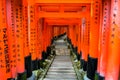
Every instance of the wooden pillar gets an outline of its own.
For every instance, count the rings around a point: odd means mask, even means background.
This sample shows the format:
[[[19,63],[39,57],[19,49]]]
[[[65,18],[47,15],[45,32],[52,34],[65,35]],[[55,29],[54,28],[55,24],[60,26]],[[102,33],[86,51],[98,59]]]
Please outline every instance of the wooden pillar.
[[[69,36],[71,40],[72,44],[73,43],[73,39],[72,36],[73,32],[72,34],[73,31],[72,30],[72,25],[69,25]]]
[[[83,40],[84,38],[83,43],[84,50],[82,51],[84,51],[83,54],[84,55],[83,58],[84,61],[83,66],[83,70],[86,71],[87,69],[88,56],[89,52],[89,37],[90,23],[90,16],[87,16],[85,19],[85,25],[82,27],[84,27]]]
[[[36,34],[36,41],[35,39],[36,43],[35,41],[36,45],[36,57],[38,65],[37,64],[39,70],[41,66],[40,67],[40,63],[42,56],[42,52],[41,48],[42,50],[41,46],[42,40],[41,41],[42,36],[41,32],[42,34],[42,20],[44,19],[39,19],[38,15],[39,9],[38,5],[37,4],[33,5],[35,6],[35,20]]]
[[[42,51],[44,51],[44,44],[43,43],[44,39],[43,41],[44,35],[43,37],[44,32],[43,34],[44,28],[44,18],[40,18],[38,24],[39,24],[38,28],[39,26],[40,34],[40,43],[41,55],[41,60],[42,58]]]
[[[59,27],[57,25],[53,25],[54,29],[54,36],[58,36],[59,34]]]
[[[76,33],[75,35],[76,31],[75,33],[76,29],[76,25],[74,23],[71,28],[73,30],[71,32],[73,45],[75,48],[76,44]]]
[[[14,6],[15,20],[15,38],[16,42],[15,40],[16,50],[16,57],[17,61],[16,59],[17,63],[17,67],[18,79],[22,79],[23,75],[24,77],[25,71],[25,67],[24,63],[25,65],[24,58],[24,44],[23,46],[24,42],[24,39],[23,34],[24,36],[23,32],[23,28],[22,21],[23,17],[22,10],[22,1],[20,0],[15,0],[14,2]]]
[[[52,30],[52,26],[50,25],[49,24],[50,30],[50,43],[51,45],[52,36],[53,38],[52,34],[53,34]]]
[[[81,49],[81,26],[79,22],[78,27],[78,52],[80,55]]]
[[[82,51],[81,55],[82,53],[81,62],[81,67],[82,67],[84,71],[86,71],[87,63],[86,54],[86,50],[85,52],[86,48],[85,50],[86,47],[86,44],[89,44],[85,42],[87,41],[86,38],[86,27],[87,29],[86,22],[86,18],[82,18],[81,32],[81,53]]]
[[[14,5],[14,0],[7,0],[6,2],[6,6],[7,16],[6,14],[7,18],[7,20],[8,28],[7,26],[8,32],[8,40],[9,46],[8,44],[9,50],[10,63],[11,77],[13,79],[15,79],[17,77],[17,73],[16,60],[16,49],[15,45],[16,47],[15,42],[16,42],[15,37],[15,22],[14,24],[15,18],[14,20],[15,16],[14,17],[15,13],[14,10],[15,12]]]
[[[43,51],[46,51],[47,40],[46,42],[47,33],[46,30],[47,32],[47,24],[48,23],[44,22],[43,29],[42,38],[43,36]]]
[[[90,47],[88,61],[88,65],[87,70],[88,68],[87,73],[87,77],[93,80],[94,80],[95,72],[97,68],[97,64],[98,54],[98,49],[99,39],[99,35],[100,21],[100,7],[101,1],[99,0],[93,0],[93,2],[91,4],[91,17],[90,32]]]
[[[9,55],[8,47],[9,43],[8,45],[8,31],[7,27],[8,27],[6,19],[6,1],[4,0],[0,0],[0,25],[1,23],[0,28],[0,79],[4,80],[8,80],[6,79],[11,78],[10,71],[10,62],[9,59],[10,61],[9,57],[10,53]]]
[[[47,23],[47,29],[46,34],[47,32],[46,39],[47,43],[46,48],[50,45],[50,28]]]
[[[75,31],[75,42],[77,49],[78,47],[78,31],[79,29],[78,24],[76,24],[75,29],[74,33]]]
[[[22,23],[23,27],[23,31],[24,39],[23,37],[24,41],[24,48],[25,62],[25,67],[27,75],[27,78],[31,77],[32,75],[31,60],[31,56],[29,48],[29,41],[28,28],[28,1],[26,0],[22,0],[22,11],[23,15],[22,19],[23,19]]]
[[[74,34],[73,32],[74,40],[74,46],[77,47],[77,38],[78,34],[77,36],[77,29],[78,31],[77,26],[75,23],[73,26],[73,30]]]
[[[106,68],[107,64],[108,56],[109,55],[108,50],[109,35],[110,25],[110,3],[112,3],[108,0],[105,0],[101,3],[104,4],[100,6],[102,6],[101,24],[100,31],[100,51],[98,61],[99,61],[98,64],[99,62],[98,66],[99,72],[98,70],[99,76],[98,78],[101,80],[104,80],[106,73],[107,66]]]
[[[43,47],[43,40],[44,42],[43,37],[43,26],[44,20],[45,19],[41,18],[37,21],[37,34],[38,32],[37,37],[37,42],[38,46],[36,46],[38,50],[37,58],[38,60],[38,69],[43,68],[40,64],[41,64],[43,57],[42,56],[42,52],[44,49],[43,50],[44,45]]]
[[[50,46],[51,40],[51,28],[48,24],[48,33],[49,37],[48,46]]]
[[[34,0],[28,0],[28,20],[29,34],[29,43],[31,56],[32,62],[32,68],[33,70],[37,70],[38,69],[37,60],[36,47],[36,40],[37,38],[36,33],[37,31],[35,21],[35,5]]]
[[[109,38],[110,40],[109,41],[108,54],[109,52],[107,66],[107,70],[105,78],[105,80],[118,80],[119,74],[119,70],[120,66],[119,68],[120,64],[120,52],[119,48],[120,44],[120,18],[119,20],[120,14],[120,0],[111,0],[111,10],[110,21],[111,19],[110,24],[110,33]]]
[[[37,34],[38,40],[38,44],[39,44],[38,48],[38,52],[39,52],[37,57],[39,61],[40,60],[42,59],[42,53],[41,55],[42,51],[42,20],[44,19],[39,19],[37,24],[38,26],[37,25],[38,29],[37,27],[38,36]]]
[[[81,55],[82,53],[81,60],[81,66],[83,69],[83,61],[84,57],[83,59],[84,54],[83,56],[84,52],[84,43],[83,45],[84,41],[84,38],[83,40],[84,36],[84,29],[85,19],[82,18],[81,21]]]

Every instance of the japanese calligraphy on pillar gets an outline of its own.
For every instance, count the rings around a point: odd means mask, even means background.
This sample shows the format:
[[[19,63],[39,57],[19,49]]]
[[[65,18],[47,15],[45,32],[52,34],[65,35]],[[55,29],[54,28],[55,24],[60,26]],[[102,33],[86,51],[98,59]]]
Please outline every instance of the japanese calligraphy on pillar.
[[[110,1],[108,0],[104,0],[102,3],[103,6],[102,7],[101,24],[100,29],[100,36],[99,34],[100,38],[99,41],[100,39],[100,45],[99,43],[100,47],[99,55],[98,62],[98,69],[97,69],[100,75],[104,77],[106,72],[108,55],[108,46],[109,38],[108,34],[109,36],[110,24]]]
[[[15,1],[15,9],[14,7],[15,11],[15,32],[16,46],[16,50],[17,56],[16,54],[17,62],[17,72],[19,73],[23,73],[24,71],[24,59],[23,46],[23,32],[22,19],[22,2],[20,1]]]
[[[0,0],[0,25],[1,23],[0,28],[0,78],[5,80],[6,78],[11,77],[7,74],[10,73],[10,64],[9,59],[8,44],[8,36],[7,29],[6,14],[6,1],[4,0]]]
[[[98,46],[99,38],[99,34],[100,20],[100,6],[101,0],[93,0],[93,3],[91,5],[91,19],[90,32],[90,56],[96,58],[97,58],[98,54]],[[93,44],[94,44],[94,45],[93,46]]]
[[[119,75],[119,71],[120,57],[120,52],[119,48],[120,44],[120,17],[119,19],[120,15],[120,0],[111,0],[111,14],[110,21],[111,19],[110,26],[110,32],[109,39],[110,39],[109,41],[109,45],[108,49],[109,47],[108,51],[109,55],[108,56],[107,71],[106,76],[106,80],[110,80],[110,79],[114,80],[118,80]]]
[[[22,24],[23,22],[23,26],[24,30],[23,28],[24,40],[24,51],[25,57],[29,56],[30,55],[29,50],[29,40],[28,36],[29,38],[28,33],[28,4],[26,0],[23,0],[22,12],[23,14],[23,19]]]
[[[15,15],[14,10],[14,0],[7,0],[6,5],[7,3],[6,7],[7,6],[6,10],[7,8],[6,12],[7,10],[7,19],[8,29],[7,27],[8,31],[8,40],[9,46],[8,44],[9,49],[10,63],[11,72],[12,78],[15,78],[17,76],[16,67],[16,53],[15,40],[15,28],[14,17],[15,19],[14,13]],[[8,5],[9,4],[11,5]]]
[[[29,11],[30,23],[29,28],[30,26],[30,52],[32,55],[32,60],[36,60],[36,36],[37,38],[36,33],[37,29],[36,31],[35,20],[35,12],[34,8],[35,10],[34,5],[30,5],[29,7]]]

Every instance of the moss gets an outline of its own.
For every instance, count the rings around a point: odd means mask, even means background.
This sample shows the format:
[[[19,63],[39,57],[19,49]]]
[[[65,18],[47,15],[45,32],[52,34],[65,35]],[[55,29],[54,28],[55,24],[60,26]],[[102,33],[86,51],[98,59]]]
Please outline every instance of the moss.
[[[47,73],[48,70],[50,66],[54,59],[54,56],[52,54],[49,58],[49,60],[45,60],[42,64],[43,64],[43,68],[39,70],[38,69],[37,76],[37,80],[43,80],[43,79]]]
[[[22,73],[18,74],[17,80],[27,80],[27,76],[25,72],[24,73],[20,74]]]
[[[80,61],[76,62],[76,65],[77,69],[80,69]]]
[[[21,80],[27,80],[27,77],[25,73],[24,75],[23,75]]]
[[[98,80],[98,76],[99,75],[95,74],[95,80]]]
[[[38,70],[36,79],[38,80],[39,78],[40,76],[41,78],[41,75],[43,71],[44,70]]]
[[[68,49],[70,49],[70,45],[68,45]]]

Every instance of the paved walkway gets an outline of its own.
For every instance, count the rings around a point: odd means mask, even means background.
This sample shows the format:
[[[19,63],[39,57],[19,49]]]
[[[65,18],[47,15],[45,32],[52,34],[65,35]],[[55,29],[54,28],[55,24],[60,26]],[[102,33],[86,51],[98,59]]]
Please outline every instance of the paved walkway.
[[[72,63],[70,57],[70,51],[67,46],[67,42],[65,40],[66,36],[61,37],[59,40],[58,40],[54,42],[56,54],[56,56],[51,66],[48,71],[46,76],[44,80],[77,80],[77,79]]]

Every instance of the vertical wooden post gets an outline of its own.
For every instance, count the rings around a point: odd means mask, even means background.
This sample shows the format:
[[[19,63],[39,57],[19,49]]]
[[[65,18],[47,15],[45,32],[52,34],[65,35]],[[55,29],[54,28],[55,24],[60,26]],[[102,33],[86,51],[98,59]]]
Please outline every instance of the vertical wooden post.
[[[29,43],[31,56],[32,62],[32,68],[33,70],[37,70],[38,69],[37,62],[36,49],[36,37],[37,39],[36,34],[36,30],[35,17],[35,4],[34,0],[28,0],[28,20],[29,24],[28,22],[29,32]]]
[[[5,0],[1,0],[0,3],[0,25],[1,23],[0,28],[0,35],[1,33],[0,38],[0,79],[4,80],[8,80],[6,79],[11,78],[10,71],[10,62],[9,59],[10,61],[9,57],[10,53],[9,55],[8,47],[9,43],[8,45],[8,32],[7,27],[8,27],[6,19],[7,18],[6,15],[6,1]]]
[[[46,48],[49,46],[50,36],[50,28],[47,23],[46,33],[47,35],[46,34],[46,39],[47,43]]]
[[[44,39],[44,35],[43,37],[44,32],[43,34],[44,30],[44,23],[45,19],[43,18],[40,19],[40,23],[41,35],[41,48],[42,54],[44,50],[44,41],[43,43]],[[43,61],[43,53],[42,56],[41,55]]]
[[[44,22],[43,29],[42,38],[43,36],[43,51],[46,51],[46,46],[47,42],[45,41],[46,39],[47,33],[46,32],[47,28],[47,24],[48,23]]]
[[[72,34],[73,31],[72,30],[72,25],[73,24],[69,25],[69,36],[72,42],[73,42],[72,38],[73,40],[72,36],[73,32]]]
[[[90,48],[88,60],[88,65],[87,70],[88,68],[87,73],[87,77],[93,80],[94,80],[95,72],[97,68],[97,63],[98,55],[98,51],[99,37],[99,33],[100,19],[100,5],[101,1],[99,0],[93,0],[93,2],[91,4],[91,17],[90,32]]]
[[[44,19],[42,18],[40,19],[39,19],[37,24],[38,26],[38,37],[37,35],[38,39],[38,44],[39,44],[38,48],[38,52],[39,52],[37,57],[38,61],[38,69],[43,68],[42,65],[39,64],[43,61],[42,60],[43,56],[42,58],[43,45],[43,40],[44,42],[43,38],[42,34],[43,36],[42,30],[43,32],[43,23]]]
[[[16,49],[15,45],[16,47],[15,42],[15,22],[14,24],[15,19],[13,18],[15,18],[14,13],[15,15],[14,10],[16,10],[12,8],[14,8],[14,0],[7,0],[6,2],[6,6],[7,16],[6,14],[7,18],[7,20],[8,28],[7,26],[8,32],[8,40],[9,46],[8,44],[9,50],[9,52],[10,56],[9,54],[10,58],[10,66],[11,74],[11,78],[14,79],[17,77],[16,61]]]
[[[120,59],[120,47],[119,49],[120,45],[120,18],[119,20],[120,14],[120,0],[111,0],[111,14],[110,21],[111,19],[110,24],[110,33],[109,37],[110,41],[109,39],[109,45],[108,49],[109,51],[108,50],[109,55],[108,56],[107,71],[105,78],[105,80],[118,80],[119,74]]]
[[[76,29],[77,30],[73,32],[76,32],[75,37],[76,35],[76,42],[77,52],[76,50],[77,59],[80,60],[80,26],[81,25],[77,24]]]
[[[85,30],[86,22],[85,18],[82,18],[81,21],[82,25],[81,23],[81,56],[82,54],[81,59],[81,69],[82,67],[85,72],[86,70],[85,57],[85,47],[84,42],[85,44],[84,40],[85,42]]]
[[[109,36],[110,24],[110,20],[109,22],[110,18],[110,3],[112,3],[108,0],[105,0],[102,2],[103,6],[102,12],[103,12],[101,16],[102,16],[101,19],[102,17],[101,21],[100,34],[100,51],[98,60],[99,62],[98,67],[99,65],[99,70],[98,74],[99,72],[99,77],[97,77],[101,80],[104,80],[106,72],[107,67],[105,66],[107,66],[107,62],[108,56],[109,55],[108,52],[108,46],[109,38],[108,34]]]
[[[76,46],[78,49],[78,33],[79,27],[78,29],[78,24],[76,24],[75,31],[74,30],[75,34],[75,38]]]
[[[87,62],[88,60],[87,59],[89,51],[89,35],[90,21],[90,16],[86,16],[88,17],[82,19],[81,33],[81,45],[82,49],[81,50],[82,54],[81,63],[82,66],[81,66],[85,72],[87,69]],[[86,14],[87,14],[87,13],[86,12]]]
[[[74,24],[73,29],[74,34],[73,32],[74,40],[74,46],[77,47],[77,35],[78,37],[77,32],[77,26],[78,25]]]
[[[17,65],[18,79],[23,79],[23,76],[25,79],[24,74],[25,76],[25,72],[24,57],[24,49],[23,51],[24,47],[23,49],[24,45],[23,46],[24,42],[23,37],[24,39],[23,34],[23,28],[22,21],[23,17],[22,10],[22,1],[20,0],[15,0],[14,3],[14,9],[15,13],[14,11],[15,15],[15,38],[16,42],[15,40],[16,46],[16,53]]]
[[[23,16],[23,24],[24,32],[23,30],[24,34],[24,38],[25,36],[24,41],[24,51],[25,57],[30,56],[29,49],[28,35],[28,4],[27,0],[23,0],[22,3],[23,3],[22,7],[23,6],[22,10]]]
[[[80,60],[81,56],[81,26],[79,22],[78,27],[78,56],[79,54],[78,58],[79,56],[78,60]]]
[[[40,48],[42,54],[43,48],[43,41],[42,37],[43,33],[42,34],[44,20],[42,17],[39,21],[39,30],[40,34],[39,32],[40,36],[39,34],[40,38]],[[40,59],[42,59],[42,55],[40,55]]]
[[[39,44],[43,42],[40,41],[41,33],[41,22],[39,21],[40,19],[38,17],[38,10],[39,12],[38,6],[39,5],[35,4],[35,20],[36,34],[36,56],[38,63],[37,61],[38,65],[38,69],[40,69],[40,64],[41,54],[41,50],[40,45],[42,44]]]
[[[25,67],[27,75],[27,78],[31,77],[32,75],[31,60],[31,55],[29,49],[29,42],[28,38],[29,40],[28,36],[29,38],[28,33],[28,1],[26,0],[22,0],[22,8],[23,18],[22,16],[23,21],[22,22],[23,28],[24,42],[24,48],[25,62]]]
[[[78,31],[78,52],[80,55],[80,47],[81,49],[80,44],[80,34],[81,36],[80,31],[81,33],[80,29],[81,27],[80,26],[80,22],[78,25],[78,29],[77,27]]]
[[[72,33],[72,38],[73,46],[76,46],[76,40],[75,36],[77,35],[75,35],[76,31],[75,33],[76,27],[77,26],[73,24],[71,28],[72,30],[71,35]]]
[[[88,16],[84,19],[86,19],[85,24],[84,28],[85,26],[84,33],[84,54],[83,52],[84,56],[84,68],[83,68],[86,72],[87,68],[88,57],[89,51],[89,39],[90,41],[89,37],[90,23],[90,16]]]

